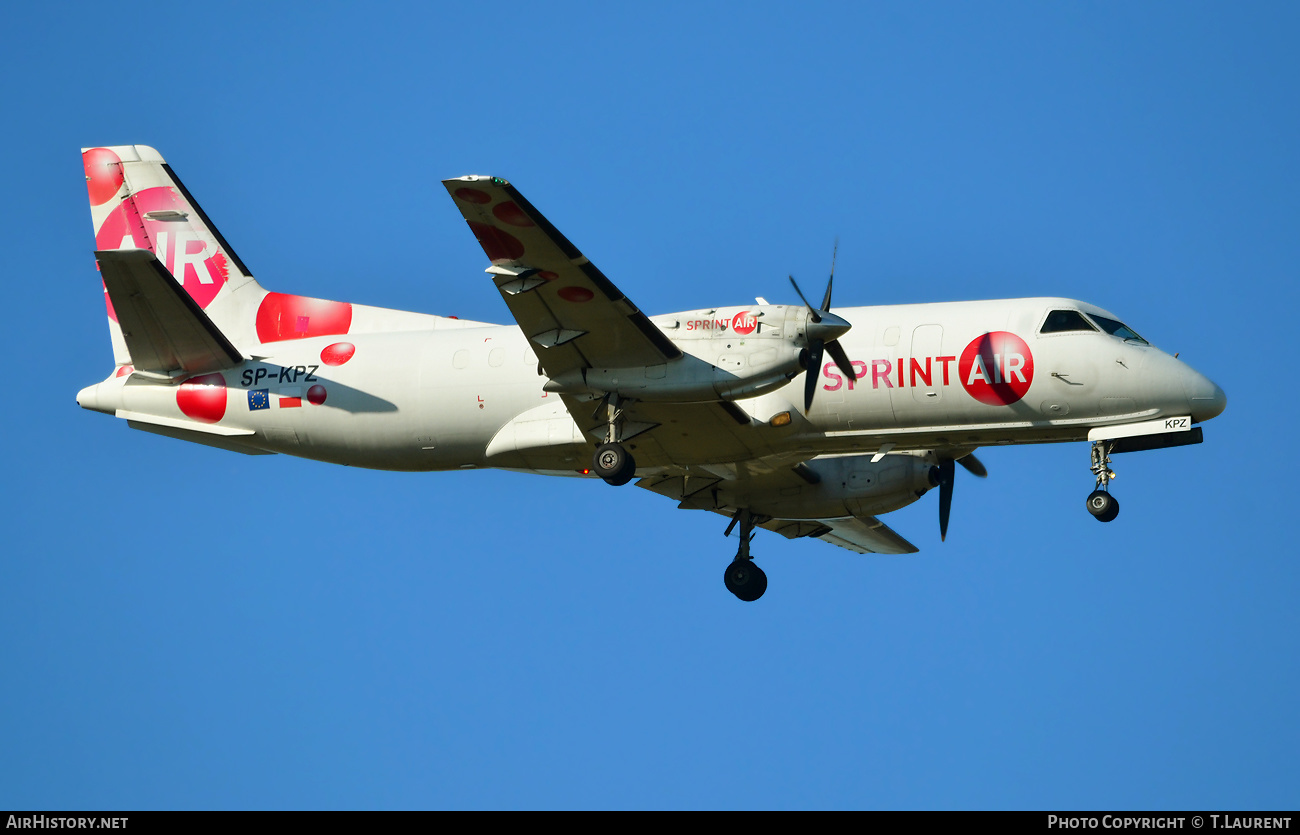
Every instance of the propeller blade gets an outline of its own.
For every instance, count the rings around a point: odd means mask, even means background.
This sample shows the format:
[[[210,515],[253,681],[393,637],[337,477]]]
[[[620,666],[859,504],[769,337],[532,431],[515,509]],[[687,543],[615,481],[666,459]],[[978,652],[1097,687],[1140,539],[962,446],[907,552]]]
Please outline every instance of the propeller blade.
[[[810,409],[820,376],[820,370],[825,344],[818,339],[809,344],[807,365],[805,372],[805,415]]]
[[[797,283],[790,274],[789,278],[796,292],[808,308],[810,312],[810,318],[815,323],[821,323],[821,318],[817,309],[813,308],[804,295],[797,284]]]
[[[839,341],[834,340],[825,344],[827,351],[835,362],[838,368],[852,381],[856,381],[858,376]]]
[[[831,308],[832,287],[838,247],[838,236],[834,244],[832,262],[827,286],[823,301],[820,310],[829,312]]]
[[[946,541],[946,534],[950,516],[953,495],[955,470],[953,458],[946,458],[939,461],[940,478],[939,517],[941,537],[941,541]]]
[[[986,467],[972,454],[968,454],[956,462],[962,465],[970,473],[980,478],[986,478],[988,474]]]

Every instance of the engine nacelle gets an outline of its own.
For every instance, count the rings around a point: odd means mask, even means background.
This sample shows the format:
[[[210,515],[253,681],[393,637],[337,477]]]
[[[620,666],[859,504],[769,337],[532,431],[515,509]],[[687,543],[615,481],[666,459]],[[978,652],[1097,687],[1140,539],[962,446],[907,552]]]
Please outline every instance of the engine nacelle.
[[[913,503],[938,483],[938,471],[928,453],[889,453],[874,463],[870,454],[817,458],[803,465],[821,480],[814,484],[791,485],[785,477],[778,484],[762,478],[747,481],[729,482],[717,491],[716,506],[711,490],[682,502],[684,507],[710,509],[715,506],[745,507],[756,513],[787,519],[823,519],[887,513]]]
[[[663,402],[707,402],[755,397],[779,389],[804,370],[800,362],[808,313],[807,308],[782,305],[767,305],[742,308],[722,308],[657,317],[652,320],[683,352],[683,357],[660,365],[624,368],[589,368],[554,377],[543,386],[546,391],[564,394],[603,394],[611,391],[623,398]]]

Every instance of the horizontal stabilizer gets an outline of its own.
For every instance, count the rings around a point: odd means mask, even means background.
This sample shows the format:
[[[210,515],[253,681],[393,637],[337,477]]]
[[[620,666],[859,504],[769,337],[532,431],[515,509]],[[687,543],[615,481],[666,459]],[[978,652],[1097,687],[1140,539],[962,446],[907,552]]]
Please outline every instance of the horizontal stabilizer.
[[[215,371],[241,363],[245,359],[150,251],[139,249],[96,251],[102,278],[117,316],[132,363],[137,370],[168,374],[175,372],[199,374]]]

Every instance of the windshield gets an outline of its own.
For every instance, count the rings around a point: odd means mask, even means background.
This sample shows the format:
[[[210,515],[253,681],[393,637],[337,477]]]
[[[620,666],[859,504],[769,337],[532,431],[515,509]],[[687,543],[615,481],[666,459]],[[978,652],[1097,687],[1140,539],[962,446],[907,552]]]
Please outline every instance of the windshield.
[[[1106,333],[1116,336],[1127,341],[1132,340],[1145,344],[1150,344],[1130,328],[1121,322],[1098,315],[1094,314],[1089,314],[1092,320],[1096,322]]]
[[[1096,330],[1079,312],[1072,310],[1054,310],[1049,313],[1040,330],[1043,334],[1081,331],[1092,332]]]

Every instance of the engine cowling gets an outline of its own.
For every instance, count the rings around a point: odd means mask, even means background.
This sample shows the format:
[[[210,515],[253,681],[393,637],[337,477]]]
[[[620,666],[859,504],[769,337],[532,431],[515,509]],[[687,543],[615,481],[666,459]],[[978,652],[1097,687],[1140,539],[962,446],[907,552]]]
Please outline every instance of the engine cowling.
[[[589,368],[554,377],[543,386],[546,391],[564,394],[601,394],[612,392],[629,399],[664,402],[709,402],[754,397],[779,389],[804,370],[800,358],[808,316],[808,309],[781,304],[693,311],[654,318],[652,322],[682,350],[684,356],[661,365],[621,368]]]

